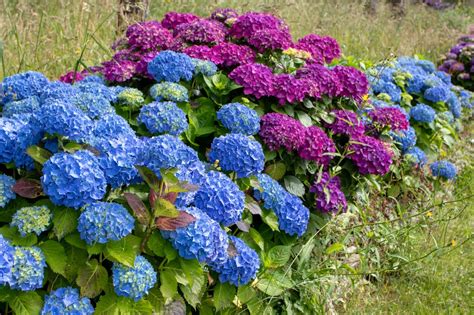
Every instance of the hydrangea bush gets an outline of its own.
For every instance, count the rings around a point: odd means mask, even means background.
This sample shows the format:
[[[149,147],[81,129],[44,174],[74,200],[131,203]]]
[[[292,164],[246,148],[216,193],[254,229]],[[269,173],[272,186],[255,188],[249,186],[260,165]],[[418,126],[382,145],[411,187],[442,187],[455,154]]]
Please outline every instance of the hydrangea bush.
[[[282,271],[299,249],[298,239],[317,236],[315,227],[344,212],[356,209],[356,199],[375,183],[400,173],[400,152],[407,158],[407,169],[420,169],[429,164],[434,178],[454,179],[456,170],[448,161],[433,162],[438,151],[452,138],[443,138],[441,143],[427,141],[433,131],[456,138],[455,130],[439,114],[448,111],[456,121],[472,101],[471,95],[457,89],[430,62],[403,58],[386,68],[377,67],[365,73],[341,59],[341,49],[333,38],[312,34],[294,40],[285,21],[267,13],[251,12],[240,14],[230,9],[219,9],[206,19],[187,13],[168,12],[163,20],[134,23],[112,47],[116,52],[112,59],[90,68],[65,74],[59,81],[50,81],[38,72],[26,72],[5,78],[0,84],[0,172],[0,301],[14,307],[19,299],[26,302],[32,313],[131,313],[172,313],[176,309],[214,313],[228,308],[246,306],[251,314],[263,313],[257,302],[260,296],[278,296],[292,286],[291,276]]]
[[[443,71],[451,75],[452,82],[455,84],[460,85],[469,90],[474,92],[474,34],[472,31],[471,33],[460,37],[455,45],[451,48],[449,52],[445,54],[440,63],[438,70]]]

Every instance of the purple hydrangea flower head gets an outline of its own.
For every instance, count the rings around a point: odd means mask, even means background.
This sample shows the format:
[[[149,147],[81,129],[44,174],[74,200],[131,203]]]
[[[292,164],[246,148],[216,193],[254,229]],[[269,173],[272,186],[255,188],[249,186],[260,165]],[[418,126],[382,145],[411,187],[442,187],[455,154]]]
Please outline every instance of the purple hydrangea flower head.
[[[259,64],[249,64],[241,65],[234,69],[229,75],[229,77],[244,88],[244,94],[249,95],[253,95],[258,99],[264,96],[272,96],[274,93],[274,76],[271,69],[265,65]]]
[[[77,208],[81,207],[89,203],[102,199],[106,192],[106,181],[105,176],[96,157],[88,151],[79,150],[72,154],[66,153],[58,153],[52,156],[43,166],[43,175],[41,179],[43,190],[55,205],[63,205],[68,207]]]
[[[174,32],[176,37],[185,42],[196,44],[214,44],[219,43],[224,41],[226,36],[227,30],[225,26],[220,22],[213,20],[198,19],[188,23],[183,23],[176,27]]]
[[[431,171],[433,176],[437,177],[441,177],[450,180],[455,178],[457,173],[457,170],[454,164],[448,161],[444,160],[433,162],[430,166]]]
[[[319,95],[316,84],[312,80],[304,79],[298,79],[294,76],[289,74],[278,74],[273,76],[273,87],[271,95],[275,97],[279,100],[279,104],[283,105],[287,103],[293,104],[298,102],[302,102],[307,95],[318,97]]]
[[[72,70],[59,77],[59,81],[62,82],[70,84],[83,80],[85,76],[83,75],[81,71],[78,71]]]
[[[209,46],[205,45],[194,45],[192,46],[186,47],[183,52],[189,56],[193,58],[195,58],[203,60],[211,60],[211,49]]]
[[[30,233],[34,233],[38,235],[47,230],[52,218],[52,214],[48,207],[44,206],[32,206],[30,207],[24,207],[16,211],[12,218],[11,226],[15,226],[23,237]]]
[[[117,60],[113,59],[110,61],[106,61],[102,63],[102,73],[108,82],[124,82],[130,80],[136,73],[136,62],[128,60]]]
[[[9,241],[2,236],[4,235],[0,235],[0,286],[4,286],[9,283],[12,279],[12,269],[14,262],[15,248],[11,245]]]
[[[238,103],[230,103],[223,106],[217,113],[217,118],[222,124],[222,125],[232,133],[238,133],[243,134],[248,136],[257,134],[260,129],[260,119],[256,111],[242,104]]]
[[[231,179],[222,173],[214,171],[210,171],[197,192],[194,198],[195,206],[206,213],[212,219],[226,226],[232,225],[241,220],[245,202],[245,195]]]
[[[361,101],[363,96],[368,93],[368,81],[364,73],[360,71],[355,68],[347,66],[337,66],[333,68],[334,72],[341,84],[342,88],[340,95],[345,97],[352,98],[357,101]]]
[[[152,102],[142,107],[138,117],[138,121],[144,124],[151,133],[156,134],[168,133],[172,135],[178,135],[188,129],[188,122],[185,113],[173,102]]]
[[[310,192],[315,193],[315,201],[317,209],[324,213],[330,213],[328,212],[336,213],[347,210],[347,204],[346,199],[344,194],[341,190],[340,181],[338,177],[331,177],[329,173],[324,172],[319,176],[317,176],[316,180],[310,189]]]
[[[419,148],[420,147],[414,146],[406,151],[404,154],[405,156],[409,156],[409,157],[414,165],[417,165],[421,167],[427,163],[427,157],[424,151]]]
[[[212,266],[215,271],[219,274],[219,279],[221,283],[229,283],[236,286],[245,285],[255,278],[261,263],[258,254],[240,239],[234,236],[229,236],[229,246],[235,247],[235,253],[229,254],[225,262],[219,265]]]
[[[78,289],[70,287],[63,287],[50,292],[45,298],[45,302],[43,307],[41,311],[41,315],[59,314],[70,315],[91,315],[94,313],[94,309],[91,303],[89,298],[80,296]]]
[[[218,161],[218,164],[224,171],[235,172],[238,178],[247,177],[259,173],[263,170],[265,157],[260,143],[242,134],[228,134],[216,138],[213,140],[209,154],[209,159],[212,164]]]
[[[305,135],[305,127],[297,120],[287,115],[279,113],[269,113],[261,116],[261,125],[259,135],[265,144],[267,145],[270,150],[275,151],[283,147],[290,151],[298,149],[304,141]]]
[[[424,98],[432,102],[443,102],[447,101],[450,95],[450,89],[444,86],[435,86],[437,87],[432,87],[427,89],[424,93]]]
[[[248,39],[248,43],[255,48],[258,52],[262,53],[268,50],[273,51],[278,49],[283,50],[289,48],[293,44],[292,40],[291,35],[288,30],[276,29],[264,29],[254,32],[253,35]]]
[[[298,155],[302,158],[306,160],[311,160],[323,165],[328,166],[333,157],[333,155],[336,151],[335,144],[327,135],[323,130],[316,126],[312,126],[305,129],[305,135],[303,141],[298,149]]]
[[[411,147],[415,146],[417,139],[416,133],[413,127],[409,126],[407,130],[403,130],[395,132],[391,132],[390,135],[393,139],[400,147],[403,152],[405,152],[411,148]]]
[[[406,116],[402,111],[397,108],[393,107],[385,107],[381,108],[377,108],[369,112],[368,116],[370,117],[371,121],[371,125],[377,129],[389,127],[392,130],[407,130],[409,126],[408,120]]]
[[[305,50],[311,53],[312,57],[316,60],[320,60],[329,64],[332,60],[340,57],[341,53],[340,47],[335,39],[328,36],[322,37],[318,35],[314,34],[309,34],[298,40],[298,42],[295,46],[299,49]]]
[[[436,112],[431,106],[421,103],[419,103],[411,108],[410,111],[410,117],[415,121],[423,123],[429,123],[435,120]]]
[[[108,100],[101,96],[97,96],[93,94],[89,93],[84,93],[82,92],[75,95],[71,98],[71,103],[80,109],[91,119],[95,119],[106,114],[114,112],[113,108]]]
[[[146,21],[130,25],[127,29],[126,36],[128,40],[128,44],[131,49],[142,51],[154,51],[164,49],[166,49],[173,39],[173,37],[170,31],[162,26],[160,22],[156,21]]]
[[[19,116],[27,117],[29,118],[40,108],[40,104],[38,96],[33,96],[18,101],[14,101],[7,103],[3,106],[2,117],[9,118],[15,118],[19,120],[22,120],[26,118],[20,118]]]
[[[165,81],[174,82],[178,82],[182,80],[188,81],[191,80],[194,72],[194,65],[191,58],[185,54],[181,53],[177,53],[172,51],[167,50],[159,53],[148,65],[148,72],[156,81],[160,82]]]
[[[142,76],[146,78],[152,79],[151,75],[148,72],[148,64],[156,57],[158,53],[156,52],[148,52],[148,53],[141,55],[139,60],[136,62],[135,67],[136,74]]]
[[[114,263],[112,269],[112,274],[114,289],[115,293],[119,296],[124,296],[134,300],[136,302],[140,300],[147,295],[149,290],[153,288],[157,280],[157,274],[152,265],[145,257],[139,255],[135,257],[134,265],[131,267],[126,266],[119,263]]]
[[[209,58],[215,63],[226,67],[231,67],[240,65],[251,64],[255,63],[256,54],[250,47],[227,42],[225,42],[214,46],[211,50]]]
[[[362,135],[365,131],[364,124],[360,121],[355,112],[347,110],[334,110],[330,112],[334,115],[334,120],[331,124],[327,124],[327,128],[328,128],[335,134],[341,134],[350,136],[355,135]]]
[[[355,164],[358,168],[360,173],[364,175],[367,174],[383,175],[387,173],[392,162],[392,154],[379,139],[368,136],[361,135],[350,140],[348,148],[350,152],[348,156]]]
[[[252,12],[248,12],[238,17],[229,30],[229,34],[234,37],[238,39],[246,39],[252,37],[257,31],[266,29],[268,30],[272,29],[277,30],[288,30],[288,27],[283,20],[279,19],[271,14],[263,13]]]
[[[154,85],[150,88],[150,95],[157,101],[161,101],[163,100],[175,102],[186,102],[189,100],[188,91],[185,87],[179,84],[171,82],[161,82],[163,83],[158,83]]]
[[[185,13],[169,12],[165,14],[164,18],[161,22],[161,25],[166,28],[170,30],[174,30],[178,26],[181,24],[185,23],[189,23],[200,19],[199,17],[195,15],[190,13]]]
[[[9,176],[4,174],[0,174],[0,208],[4,208],[11,200],[16,199],[16,195],[14,191],[12,190],[13,186],[16,182],[13,178]]]
[[[17,74],[4,78],[0,83],[0,103],[5,104],[12,101],[22,100],[23,99],[34,96],[39,96],[43,90],[49,83],[48,79],[42,74],[38,72],[30,71]]]
[[[310,63],[299,69],[296,73],[296,78],[305,78],[314,81],[317,85],[321,94],[326,95],[331,97],[335,97],[342,92],[342,86],[334,72],[330,70],[324,66],[316,63]]]
[[[33,246],[31,247],[16,247],[15,249],[13,267],[11,268],[12,276],[9,282],[11,289],[25,291],[30,291],[39,289],[43,286],[44,274],[44,269],[46,265],[44,254],[40,248]]]
[[[104,244],[110,241],[116,241],[121,239],[130,234],[134,227],[135,220],[123,206],[117,203],[99,202],[94,202],[94,203],[87,205],[79,217],[77,226],[81,239],[84,240],[87,244],[92,245],[97,243]]]
[[[173,246],[178,252],[181,257],[185,259],[196,259],[200,262],[204,262],[208,264],[221,264],[225,262],[227,258],[228,241],[228,237],[226,233],[217,222],[212,219],[204,212],[194,207],[184,208],[184,211],[193,216],[195,221],[184,227],[178,228],[173,231],[161,231],[162,236],[170,241]]]

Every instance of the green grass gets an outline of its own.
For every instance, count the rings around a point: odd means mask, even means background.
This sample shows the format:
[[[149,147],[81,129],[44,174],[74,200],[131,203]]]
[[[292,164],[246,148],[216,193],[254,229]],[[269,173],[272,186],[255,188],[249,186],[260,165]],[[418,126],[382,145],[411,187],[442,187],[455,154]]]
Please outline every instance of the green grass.
[[[171,10],[191,12],[201,15],[206,15],[217,7],[233,7],[242,12],[251,10],[271,12],[285,19],[290,26],[295,38],[311,33],[334,36],[339,42],[345,54],[365,59],[376,60],[388,57],[392,53],[396,55],[408,55],[419,53],[433,60],[437,60],[456,40],[458,36],[468,31],[468,25],[473,23],[474,8],[459,7],[454,10],[440,12],[419,5],[408,7],[406,17],[394,19],[389,6],[381,5],[376,16],[367,13],[361,1],[339,0],[288,0],[284,1],[252,0],[198,0],[180,1],[162,0],[151,1],[150,18],[162,19],[163,14]],[[112,52],[109,47],[115,37],[116,16],[114,7],[118,1],[112,0],[95,0],[83,1],[63,0],[3,0],[0,4],[0,40],[3,44],[3,65],[0,69],[0,77],[29,69],[42,71],[53,79],[73,67],[84,49],[83,61],[88,65],[92,65],[111,57]],[[0,61],[2,51],[0,47]]]

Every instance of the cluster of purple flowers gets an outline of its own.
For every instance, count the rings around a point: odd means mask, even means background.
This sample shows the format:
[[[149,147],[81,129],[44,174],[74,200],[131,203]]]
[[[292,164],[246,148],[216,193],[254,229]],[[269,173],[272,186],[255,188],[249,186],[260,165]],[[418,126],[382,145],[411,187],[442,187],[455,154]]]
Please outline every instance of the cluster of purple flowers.
[[[460,85],[471,91],[474,90],[474,85],[473,81],[474,75],[474,35],[472,32],[471,34],[465,35],[459,38],[457,44],[451,48],[449,52],[444,57],[441,64],[438,68],[438,70],[448,73],[452,76],[452,80],[454,84]]]
[[[332,177],[328,172],[324,172],[317,176],[316,180],[310,189],[310,192],[315,193],[315,198],[316,208],[322,212],[327,213],[336,213],[347,210],[347,202],[344,194],[341,189],[340,181],[338,177]]]
[[[392,163],[392,153],[383,142],[373,137],[362,135],[351,139],[348,147],[349,153],[348,157],[354,162],[361,174],[366,174],[385,175],[389,170],[390,166]]]

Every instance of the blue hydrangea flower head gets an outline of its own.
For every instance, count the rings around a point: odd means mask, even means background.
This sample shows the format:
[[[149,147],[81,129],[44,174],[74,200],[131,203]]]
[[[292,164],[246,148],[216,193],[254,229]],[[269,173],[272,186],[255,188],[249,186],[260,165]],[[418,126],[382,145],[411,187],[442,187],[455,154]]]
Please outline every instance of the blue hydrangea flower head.
[[[457,173],[457,170],[454,164],[448,161],[444,160],[433,162],[430,166],[431,171],[433,176],[440,177],[450,180],[455,178]]]
[[[410,111],[410,117],[415,121],[423,123],[429,123],[435,120],[436,112],[431,106],[421,103],[419,103],[411,108]]]
[[[6,118],[12,118],[21,120],[25,120],[25,116],[29,118],[40,108],[39,98],[37,96],[33,96],[17,101],[13,101],[8,103],[3,106],[2,116]]]
[[[96,202],[86,206],[84,210],[81,214],[78,220],[78,224],[77,228],[80,234],[80,236],[87,244],[91,245],[97,243],[104,244],[110,241],[114,241],[119,240],[131,233],[134,227],[135,220],[123,206],[116,203]]]
[[[426,89],[424,90],[434,87],[440,87],[444,86],[444,84],[442,80],[437,76],[433,74],[429,74],[424,76],[424,85],[423,89]]]
[[[26,122],[14,119],[0,117],[0,163],[8,163],[12,162],[15,156],[18,137],[18,135],[23,127],[24,128],[27,124]]]
[[[424,78],[422,75],[416,74],[411,77],[413,78],[408,79],[406,89],[408,93],[412,94],[421,93],[424,87]]]
[[[11,288],[14,289],[24,291],[30,291],[38,289],[43,286],[44,273],[44,269],[46,266],[45,258],[43,253],[40,248],[32,246],[34,247],[15,247],[14,261],[12,269],[12,277],[9,283]]]
[[[451,75],[443,71],[435,71],[435,73],[434,74],[443,81],[443,83],[447,85],[447,86],[451,86],[452,85],[451,80]]]
[[[106,99],[112,103],[115,99],[115,91],[100,83],[92,82],[86,82],[84,83],[81,81],[77,83],[74,86],[78,88],[80,92],[90,93],[96,96],[100,96]]]
[[[11,226],[16,226],[23,237],[30,233],[34,233],[38,235],[47,230],[52,218],[52,214],[48,207],[44,206],[33,206],[29,207],[24,207],[18,210],[12,217]]]
[[[138,89],[134,88],[124,88],[118,95],[118,102],[121,104],[126,105],[131,108],[138,108],[144,104],[145,102],[144,96],[142,92]]]
[[[186,166],[194,162],[199,160],[198,156],[196,151],[186,145],[176,137],[169,135],[163,135],[144,140],[143,149],[139,164],[147,167],[154,171],[158,177],[160,175],[160,169],[166,169],[175,168],[181,166]]]
[[[193,58],[192,61],[194,65],[194,73],[197,74],[201,74],[205,76],[213,76],[217,71],[217,67],[214,63],[210,61]]]
[[[402,130],[395,132],[390,132],[390,135],[404,153],[406,151],[411,147],[415,146],[417,139],[416,133],[413,127],[410,126],[407,130]]]
[[[0,103],[5,104],[14,101],[25,99],[29,97],[35,96],[39,96],[45,87],[49,82],[47,78],[42,74],[38,72],[30,71],[17,74],[5,78],[0,84]]]
[[[309,220],[309,209],[304,206],[300,198],[296,196],[289,193],[285,193],[285,198],[283,202],[277,205],[277,207],[273,209],[275,213],[278,218],[279,224],[279,228],[283,231],[290,235],[296,235],[300,237],[305,233]]]
[[[126,185],[137,183],[140,177],[138,171],[135,167],[141,152],[143,144],[141,140],[136,137],[125,134],[120,137],[110,138],[112,137],[97,138],[92,144],[101,154],[97,157],[100,166],[105,175],[108,184],[110,184],[112,188],[117,188]]]
[[[453,114],[454,118],[458,118],[461,117],[462,111],[462,105],[460,101],[455,93],[451,91],[449,91],[448,96],[449,94],[448,98],[447,103],[449,107],[451,113]]]
[[[151,97],[158,101],[163,101],[161,100],[176,102],[187,102],[189,99],[188,92],[187,88],[177,83],[171,82],[163,82],[153,85],[150,89],[150,93]]]
[[[148,65],[147,69],[149,74],[158,82],[166,81],[173,82],[179,82],[180,80],[189,81],[192,79],[194,70],[194,65],[191,57],[187,56],[186,54],[174,52],[175,51],[166,50],[160,52]]]
[[[285,195],[288,193],[278,182],[268,175],[263,173],[256,175],[260,185],[260,189],[254,189],[254,197],[258,200],[263,200],[264,204],[263,204],[266,209],[271,210],[276,209],[278,205],[282,203],[285,199]]]
[[[142,256],[138,255],[135,259],[133,267],[128,267],[119,263],[114,263],[112,269],[114,290],[117,295],[127,297],[134,300],[136,302],[142,299],[155,284],[157,280],[157,274],[153,268],[152,264]]]
[[[184,166],[179,166],[176,171],[175,175],[181,182],[185,182],[194,185],[198,186],[202,185],[205,180],[207,176],[207,168],[205,164],[200,161],[196,161]],[[174,205],[178,208],[182,208],[192,206],[194,206],[194,200],[197,190],[193,191],[179,192],[177,198]]]
[[[417,66],[420,67],[428,73],[432,73],[436,71],[436,67],[433,62],[432,62],[428,60],[417,60],[416,63]]]
[[[40,104],[42,105],[54,100],[66,101],[75,95],[80,92],[79,89],[72,85],[58,81],[50,83],[45,87],[40,96]]]
[[[57,138],[52,138],[54,139],[46,139],[44,142],[44,148],[54,154],[59,152],[59,143]]]
[[[121,93],[122,92],[128,88],[121,86],[111,86],[110,85],[109,90],[111,94],[111,98],[110,101],[114,104],[118,102],[118,98]]]
[[[432,102],[446,102],[450,96],[450,89],[445,86],[436,86],[434,87],[428,88],[424,93],[424,98]]]
[[[3,174],[0,174],[0,208],[4,208],[10,201],[16,198],[16,194],[13,192],[12,188],[16,181],[11,177],[7,175]]]
[[[34,167],[34,162],[32,158],[25,152],[29,146],[38,144],[43,137],[43,133],[40,127],[34,119],[28,121],[21,121],[25,124],[18,130],[16,139],[15,152],[13,158],[14,163],[17,168],[25,168],[28,170],[32,170]]]
[[[79,208],[85,205],[101,199],[106,194],[106,181],[105,176],[96,157],[90,151],[79,150],[72,154],[66,153],[58,153],[52,156],[43,166],[43,175],[41,179],[43,190],[50,198],[54,204],[75,208]]]
[[[142,107],[138,117],[138,121],[144,124],[151,133],[158,134],[168,133],[172,135],[178,135],[188,129],[188,122],[185,113],[173,102],[152,102]]]
[[[73,104],[84,112],[89,118],[94,119],[109,113],[113,113],[113,108],[108,100],[101,96],[86,92],[80,92],[75,95],[70,99]]]
[[[37,120],[44,131],[52,135],[57,134],[68,138],[75,141],[81,142],[88,141],[91,135],[91,131],[93,127],[93,122],[83,111],[69,102],[60,101],[59,99],[54,101],[50,101],[43,105],[37,115]]]
[[[380,93],[385,93],[389,95],[392,102],[398,103],[401,99],[401,95],[402,91],[401,90],[398,86],[391,82],[381,81],[384,82],[384,83],[381,89],[380,88]]]
[[[255,250],[252,249],[239,238],[234,236],[229,236],[230,245],[235,249],[235,253],[229,253],[226,261],[222,264],[216,266],[212,266],[214,270],[218,273],[220,282],[225,283],[227,282],[236,286],[245,285],[255,278],[261,263],[258,255]]]
[[[178,252],[181,257],[185,259],[197,259],[200,263],[214,264],[218,265],[226,261],[227,257],[228,243],[228,238],[226,233],[217,222],[211,219],[207,214],[195,207],[190,207],[183,210],[195,217],[195,221],[184,227],[178,228],[173,231],[161,231],[162,236],[170,241],[173,246]]]
[[[226,128],[232,133],[238,133],[250,136],[258,133],[260,129],[260,119],[257,112],[240,103],[230,103],[223,106],[217,113],[217,118],[222,124]]]
[[[86,83],[96,83],[104,85],[106,85],[106,83],[103,77],[98,75],[89,75],[85,77],[79,82],[83,84]]]
[[[14,259],[15,249],[10,243],[7,239],[5,239],[0,233],[0,286],[4,286],[10,282],[12,278],[12,268],[14,263]]]
[[[45,302],[40,314],[43,315],[91,315],[94,313],[94,309],[91,303],[89,298],[80,296],[78,289],[70,287],[63,287],[50,292],[45,298]]]
[[[203,211],[213,219],[218,222],[226,226],[232,225],[241,220],[241,217],[244,209],[245,201],[245,195],[231,179],[222,173],[211,170],[195,195],[194,200],[196,207]]]
[[[214,164],[218,159],[218,165],[225,171],[235,172],[238,178],[246,177],[260,173],[264,167],[264,155],[262,147],[260,143],[242,134],[228,134],[214,139],[211,145],[211,149],[209,155],[209,160]]]
[[[474,105],[474,97],[471,92],[463,89],[459,92],[460,100],[461,98],[461,103],[463,107],[471,109]]]
[[[413,163],[413,164],[418,165],[422,167],[423,166],[427,163],[427,157],[424,151],[419,148],[420,147],[415,146],[407,150],[404,154],[410,158]]]
[[[130,136],[135,136],[135,133],[126,120],[122,117],[114,113],[102,116],[94,122],[92,133],[94,137],[103,138],[113,137]]]

